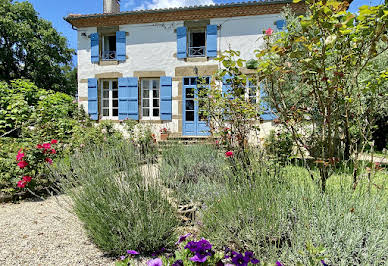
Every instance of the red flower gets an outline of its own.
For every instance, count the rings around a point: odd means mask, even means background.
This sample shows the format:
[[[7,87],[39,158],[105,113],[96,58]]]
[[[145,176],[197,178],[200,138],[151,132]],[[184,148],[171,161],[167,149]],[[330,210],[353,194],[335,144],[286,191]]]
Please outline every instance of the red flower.
[[[232,152],[234,151],[227,151],[225,154],[226,157],[232,157],[234,153]]]
[[[46,150],[51,148],[51,144],[49,143],[43,143],[43,145],[42,145],[45,150],[46,148]]]
[[[45,161],[50,164],[52,164],[52,162],[53,162],[51,158],[46,158]]]
[[[17,165],[22,169],[27,166],[28,166],[28,163],[24,161],[20,161],[20,163],[19,161]]]
[[[32,178],[31,176],[24,176],[23,179],[23,181],[27,183],[30,182],[31,182]]]
[[[16,157],[17,161],[21,161],[22,159],[25,155],[25,154],[21,152],[22,150],[21,148],[18,152],[17,156]]]
[[[58,142],[58,140],[54,139],[52,139],[51,142],[51,144],[57,144]]]
[[[19,180],[21,181],[18,181],[17,186],[20,188],[24,188],[25,187],[27,183],[23,180]]]
[[[273,34],[273,30],[270,28],[268,28],[265,32],[266,35],[269,36]]]
[[[56,154],[56,150],[54,149],[53,149],[49,152],[52,154]]]
[[[43,146],[41,144],[37,144],[36,148],[37,146],[37,149],[43,149]]]

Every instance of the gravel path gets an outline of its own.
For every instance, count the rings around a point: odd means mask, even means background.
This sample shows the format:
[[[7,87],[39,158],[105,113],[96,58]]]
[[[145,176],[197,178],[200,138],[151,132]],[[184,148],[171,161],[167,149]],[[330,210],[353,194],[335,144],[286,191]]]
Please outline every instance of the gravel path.
[[[23,201],[18,204],[0,204],[0,265],[110,265],[114,265],[114,261],[107,257],[90,242],[85,233],[79,220],[71,213],[58,204],[66,201],[66,196],[61,196],[57,198],[51,197],[43,201]]]

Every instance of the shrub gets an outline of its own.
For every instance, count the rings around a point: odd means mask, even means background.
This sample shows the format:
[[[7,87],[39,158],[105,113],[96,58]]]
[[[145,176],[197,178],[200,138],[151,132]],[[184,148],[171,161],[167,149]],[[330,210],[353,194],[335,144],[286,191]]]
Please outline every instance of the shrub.
[[[116,255],[122,254],[128,249],[133,249],[143,253],[148,253],[163,247],[167,248],[172,246],[176,237],[174,232],[178,222],[175,211],[158,185],[152,171],[145,166],[139,166],[139,158],[136,154],[132,145],[126,141],[121,140],[97,145],[90,145],[70,156],[69,161],[52,169],[53,176],[60,184],[59,188],[67,193],[72,198],[74,211],[83,223],[89,235],[98,247],[106,252]]]
[[[227,165],[223,154],[209,145],[199,145],[187,146],[177,144],[164,148],[162,155],[162,160],[160,174],[163,183],[169,188],[173,189],[177,198],[183,203],[194,201],[202,201],[206,198],[212,198],[214,194],[219,194],[222,190],[222,183]]]
[[[344,175],[338,180],[349,179],[345,182],[334,184],[329,181],[327,192],[323,194],[316,185],[312,183],[306,170],[294,167],[281,169],[265,168],[264,163],[252,166],[258,174],[255,175],[256,179],[237,183],[229,184],[225,193],[209,202],[209,208],[203,210],[203,221],[202,234],[220,248],[224,246],[230,246],[238,250],[249,250],[254,251],[258,258],[267,261],[279,260],[288,265],[295,265],[300,262],[307,266],[312,256],[323,256],[329,265],[381,265],[387,262],[388,246],[388,235],[380,228],[388,228],[388,198],[384,189],[370,189],[362,182],[354,192],[349,185],[352,181],[351,176]]]
[[[269,135],[266,139],[264,144],[266,152],[270,155],[277,160],[278,160],[283,163],[289,160],[292,155],[293,149],[293,140],[291,134],[287,132],[280,130],[274,131],[276,130],[272,130]]]

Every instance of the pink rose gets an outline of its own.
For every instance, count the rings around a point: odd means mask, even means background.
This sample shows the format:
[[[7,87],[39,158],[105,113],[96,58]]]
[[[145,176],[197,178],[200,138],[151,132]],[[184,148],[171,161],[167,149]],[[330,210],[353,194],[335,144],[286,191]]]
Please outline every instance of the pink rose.
[[[23,180],[19,180],[21,181],[18,181],[17,186],[20,188],[24,188],[25,187],[27,183]]]
[[[225,155],[227,158],[232,157],[234,153],[232,152],[234,151],[227,151],[225,154]]]
[[[31,176],[24,176],[23,179],[23,181],[27,183],[31,182],[32,178]]]
[[[273,34],[273,30],[270,28],[268,28],[265,32],[266,35],[269,36]]]
[[[20,161],[20,163],[19,161],[17,165],[22,169],[26,167],[27,165],[28,167],[28,163],[24,161]]]

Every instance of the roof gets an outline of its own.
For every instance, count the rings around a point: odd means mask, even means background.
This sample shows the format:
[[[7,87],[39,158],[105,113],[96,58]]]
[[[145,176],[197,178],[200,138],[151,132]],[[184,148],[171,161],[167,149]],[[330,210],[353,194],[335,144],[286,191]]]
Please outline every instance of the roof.
[[[258,1],[238,2],[220,4],[171,8],[159,9],[128,11],[116,13],[77,14],[70,14],[66,17],[64,19],[75,27],[86,27],[91,26],[133,24],[137,24],[155,22],[176,21],[194,19],[201,19],[219,17],[242,16],[259,14],[280,13],[282,8],[288,4],[295,7],[305,7],[303,3],[293,4],[291,0],[256,0]]]

